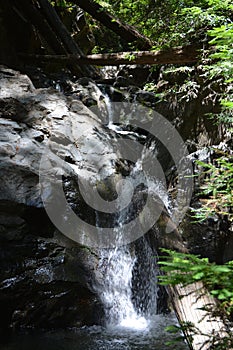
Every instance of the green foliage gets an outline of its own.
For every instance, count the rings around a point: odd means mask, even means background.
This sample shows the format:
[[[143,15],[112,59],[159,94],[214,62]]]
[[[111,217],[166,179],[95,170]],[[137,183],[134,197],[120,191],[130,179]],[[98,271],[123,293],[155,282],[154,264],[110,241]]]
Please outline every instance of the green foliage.
[[[137,28],[139,31],[152,40],[155,49],[166,47],[189,44],[195,41],[206,39],[208,30],[218,26],[228,24],[232,11],[231,1],[205,0],[193,1],[195,0],[169,0],[165,1],[159,0],[138,0],[134,1],[126,0],[116,1],[104,0],[96,0],[100,5],[122,21]]]
[[[177,337],[171,341],[167,342],[166,341],[166,345],[173,345],[178,342],[182,340],[188,340],[188,341],[191,345],[193,338],[193,336],[200,333],[200,330],[191,322],[185,321],[187,322],[180,322],[179,326],[175,325],[171,325],[165,328],[166,331],[173,334],[177,334]],[[186,335],[182,335],[182,333],[184,334]]]
[[[167,342],[166,341],[166,345],[175,345],[175,343],[181,340],[186,340],[190,344],[190,348],[192,348],[192,346],[193,336],[197,335],[201,335],[205,337],[206,339],[207,334],[190,322],[181,322],[180,326],[173,325],[166,327],[166,330],[174,334],[178,334],[178,335],[174,340]],[[208,349],[213,350],[223,350],[232,349],[233,344],[233,340],[231,336],[231,334],[228,334],[224,332],[225,334],[226,335],[213,333],[212,335],[208,334],[208,338],[204,344],[202,344],[203,348],[206,344],[208,344]],[[180,335],[182,331],[186,335],[184,336]]]
[[[161,265],[161,269],[165,274],[159,277],[160,284],[165,285],[175,285],[179,284],[185,286],[198,282],[202,282],[204,286],[210,293],[214,297],[218,300],[215,310],[211,305],[211,309],[206,305],[204,309],[212,315],[219,315],[225,319],[229,319],[233,314],[233,260],[223,265],[218,265],[214,263],[210,263],[207,258],[201,258],[192,254],[185,254],[165,249],[161,250],[166,254],[159,263]],[[210,349],[221,350],[231,349],[233,345],[233,340],[230,334],[225,333],[224,337],[219,334],[208,335],[208,344],[211,344]],[[191,322],[180,323],[180,327],[174,326],[170,326],[168,330],[174,333],[182,331],[188,336],[188,340],[191,344],[193,335],[205,335],[202,330],[196,327]]]
[[[218,75],[222,75],[224,79],[226,85],[226,89],[225,94],[223,94],[221,102],[224,110],[228,116],[228,121],[230,113],[230,123],[233,123],[233,112],[232,114],[233,106],[233,89],[232,85],[233,81],[233,23],[229,23],[213,29],[207,33],[214,38],[209,43],[215,46],[215,52],[210,55],[211,58],[218,61],[208,67],[211,77]],[[233,4],[229,8],[233,9]]]
[[[232,63],[233,57],[233,24],[229,24],[227,25],[223,25],[219,27],[213,29],[208,32],[209,36],[215,37],[209,43],[215,45],[216,52],[211,55],[212,58],[217,59],[219,60],[217,64],[217,66],[223,67],[222,71],[224,76],[227,78],[228,82],[232,82],[233,80],[232,74],[233,72],[233,61]]]
[[[50,2],[52,5],[57,7],[58,8],[63,8],[69,10],[67,11],[71,11],[73,9],[73,5],[72,2],[64,0],[50,0]]]
[[[153,82],[148,82],[150,83],[146,83],[144,86],[144,90],[150,92],[155,92],[157,89],[157,84]]]
[[[200,209],[191,209],[194,213],[195,218],[202,221],[209,217],[217,215],[227,216],[229,221],[233,221],[233,155],[225,155],[215,160],[215,164],[200,162],[202,161],[197,161],[197,164],[203,168],[203,172],[202,172],[205,176],[204,181],[201,187],[201,195],[204,195],[204,200],[202,197],[201,201],[203,205]]]
[[[204,66],[207,73],[205,78],[210,80],[220,76],[224,87],[220,95],[220,101],[222,108],[221,112],[217,115],[211,116],[220,123],[223,123],[228,130],[228,134],[232,134],[233,112],[233,25],[232,21],[233,7],[232,2],[228,0],[223,1],[215,0],[207,0],[208,8],[205,9],[205,16],[215,14],[215,22],[212,23],[212,29],[207,30],[208,36],[213,38],[208,43],[215,46],[208,52],[209,64]],[[203,185],[201,187],[201,196],[205,195],[205,199],[201,198],[202,206],[200,209],[193,209],[194,215],[197,220],[204,220],[209,217],[217,215],[221,215],[227,217],[229,221],[233,221],[233,158],[231,154],[227,153],[221,155],[215,160],[214,164],[209,164],[197,162],[202,168],[205,176]],[[200,12],[200,7],[196,8],[185,9],[186,12],[203,16],[203,11]]]
[[[167,254],[159,263],[161,266],[161,270],[167,274],[158,277],[161,285],[175,285],[180,284],[185,286],[198,281],[201,281],[213,297],[218,298],[220,311],[229,316],[233,311],[233,260],[223,265],[218,265],[215,263],[210,263],[207,258],[201,258],[192,254],[185,254],[163,249],[162,251]]]
[[[130,61],[136,60],[135,59],[135,55],[130,53],[128,53],[124,55],[124,58],[129,60]]]

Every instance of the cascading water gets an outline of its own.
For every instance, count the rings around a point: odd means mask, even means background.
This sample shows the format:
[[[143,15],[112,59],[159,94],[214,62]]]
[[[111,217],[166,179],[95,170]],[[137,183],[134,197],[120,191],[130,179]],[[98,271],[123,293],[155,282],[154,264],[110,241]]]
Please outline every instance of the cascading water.
[[[98,270],[100,271],[103,277],[101,285],[96,288],[105,308],[106,320],[107,327],[123,327],[136,330],[141,330],[145,329],[149,326],[151,317],[156,314],[157,296],[157,288],[156,279],[157,273],[156,254],[145,237],[141,237],[138,241],[126,246],[117,247],[113,249],[102,249],[100,252],[100,261]],[[121,234],[121,220],[124,219],[120,217],[118,227],[116,228],[119,239]]]
[[[132,283],[133,271],[137,257],[136,259],[135,250],[133,246],[128,245],[119,247],[105,249],[101,249],[99,253],[100,257],[99,267],[98,269],[101,273],[103,277],[102,282],[96,289],[99,294],[105,308],[106,325],[109,327],[113,327],[118,326],[136,328],[144,328],[148,325],[146,319],[137,312],[132,300]],[[116,231],[116,235],[120,241],[121,235],[121,224],[123,220],[121,216],[116,219],[117,226],[114,230]],[[96,213],[96,222],[98,227],[99,221],[99,217]]]
[[[157,276],[156,252],[151,247],[146,238],[142,237],[135,243],[124,246],[117,247],[114,249],[101,249],[100,256],[99,270],[103,276],[102,283],[96,288],[105,308],[106,320],[107,327],[123,327],[136,330],[145,330],[149,326],[151,317],[156,314],[157,294],[157,286],[156,282]],[[122,130],[119,126],[114,124],[114,113],[109,95],[105,93],[104,103],[106,107],[108,118],[108,122],[107,127],[117,133],[125,136],[138,138],[138,134],[133,131]],[[147,157],[147,152],[145,148],[140,158],[135,164],[129,176],[135,187],[140,184],[145,182],[142,173],[141,166],[143,159]],[[148,189],[161,198],[163,203],[168,207],[169,203],[167,192],[157,179],[151,179]],[[115,230],[119,239],[119,243],[121,240],[121,226],[124,222],[125,216],[131,216],[127,211],[123,216],[116,217],[116,226]],[[99,222],[97,213],[97,227]]]
[[[122,247],[109,251],[111,252],[106,251],[102,252],[101,263],[100,269],[102,269],[105,276],[102,293],[100,294],[106,310],[106,324],[109,326],[120,326],[138,329],[144,329],[147,325],[147,321],[135,308],[132,301],[132,276],[136,258],[134,253],[130,252],[129,247]]]
[[[105,94],[104,97],[104,99],[106,107],[108,118],[108,128],[111,128],[113,125],[113,112],[112,107],[111,100],[108,94]]]

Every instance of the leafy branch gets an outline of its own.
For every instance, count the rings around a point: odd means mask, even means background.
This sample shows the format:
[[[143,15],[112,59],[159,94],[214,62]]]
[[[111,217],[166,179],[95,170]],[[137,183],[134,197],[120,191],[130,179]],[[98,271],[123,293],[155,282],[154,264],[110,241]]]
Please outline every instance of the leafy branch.
[[[162,285],[176,285],[180,284],[186,286],[195,282],[201,281],[206,288],[219,302],[219,311],[224,312],[225,315],[230,316],[233,311],[233,260],[223,265],[218,265],[215,263],[210,263],[208,258],[201,258],[192,254],[186,254],[164,249],[161,251],[166,254],[159,263],[163,272],[166,274],[159,276],[159,283]]]
[[[195,218],[201,221],[205,220],[209,217],[217,215],[226,216],[229,221],[233,221],[233,155],[226,154],[215,160],[215,164],[200,162],[202,161],[196,161],[197,165],[198,165],[203,169],[204,179],[203,183],[200,189],[200,195],[203,197],[200,200],[202,207],[198,209],[192,209]]]

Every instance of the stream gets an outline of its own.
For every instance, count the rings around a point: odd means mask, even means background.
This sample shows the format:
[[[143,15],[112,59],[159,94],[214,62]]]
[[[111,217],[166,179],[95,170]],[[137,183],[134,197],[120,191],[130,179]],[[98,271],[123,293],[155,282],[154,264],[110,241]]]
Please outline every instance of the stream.
[[[11,339],[9,343],[0,347],[1,350],[58,350],[167,350],[171,349],[176,350],[185,350],[189,348],[183,341],[175,341],[176,335],[165,332],[165,327],[174,324],[178,323],[173,315],[161,316],[163,315],[155,315],[150,320],[147,326],[143,329],[123,327],[107,327],[107,328],[99,326],[85,327],[78,329],[44,332],[33,332],[26,334],[18,335]],[[172,345],[166,345],[170,341],[174,341]]]

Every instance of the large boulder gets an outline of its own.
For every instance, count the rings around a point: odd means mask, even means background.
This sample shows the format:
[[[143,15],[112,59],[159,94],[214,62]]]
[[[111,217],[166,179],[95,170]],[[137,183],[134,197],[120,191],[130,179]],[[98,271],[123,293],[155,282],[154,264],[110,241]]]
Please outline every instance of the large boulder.
[[[97,254],[84,246],[63,236],[49,219],[45,211],[41,195],[40,170],[50,173],[56,177],[56,171],[63,175],[68,201],[76,201],[72,196],[72,178],[78,175],[84,180],[89,179],[95,184],[101,177],[111,176],[114,172],[114,163],[116,156],[101,125],[100,120],[76,98],[67,97],[52,89],[35,89],[28,77],[1,65],[0,70],[0,108],[1,112],[0,127],[0,263],[1,272],[0,293],[0,305],[1,309],[0,324],[3,330],[9,327],[56,327],[89,325],[102,322],[103,307],[93,287],[98,261]],[[44,200],[54,196],[59,204],[59,196],[49,184],[44,184]],[[49,158],[46,167],[41,161],[51,150],[62,162],[61,168]],[[76,209],[91,221],[95,211],[86,212],[81,202],[76,202]]]

